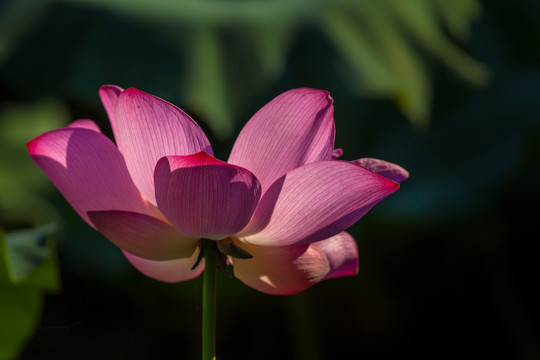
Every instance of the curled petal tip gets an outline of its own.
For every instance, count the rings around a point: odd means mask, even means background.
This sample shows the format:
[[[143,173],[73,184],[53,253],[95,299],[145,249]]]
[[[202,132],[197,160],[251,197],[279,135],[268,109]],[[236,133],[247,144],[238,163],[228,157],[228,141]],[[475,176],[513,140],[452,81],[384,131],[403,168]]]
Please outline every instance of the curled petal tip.
[[[313,243],[309,246],[316,247],[325,254],[330,266],[330,270],[326,275],[324,279],[329,279],[348,276],[356,276],[358,273],[358,247],[353,237],[346,232],[341,232],[327,239]]]
[[[338,149],[334,149],[333,153],[332,154],[332,159],[339,159],[343,154],[343,149],[339,148]]]
[[[334,100],[330,94],[330,92],[328,91],[324,91],[327,97],[327,99],[332,103],[330,104],[334,104]]]
[[[105,85],[100,86],[100,91],[110,89],[118,89],[123,90],[122,88],[116,85],[109,84],[105,84]]]
[[[369,158],[362,158],[352,161],[356,164],[366,168],[376,173],[397,183],[400,183],[405,180],[409,177],[409,172],[400,166],[386,161],[377,159]]]
[[[29,153],[30,154],[32,155],[35,151],[34,152],[35,146],[35,140],[38,138],[34,138],[26,143],[26,146]]]

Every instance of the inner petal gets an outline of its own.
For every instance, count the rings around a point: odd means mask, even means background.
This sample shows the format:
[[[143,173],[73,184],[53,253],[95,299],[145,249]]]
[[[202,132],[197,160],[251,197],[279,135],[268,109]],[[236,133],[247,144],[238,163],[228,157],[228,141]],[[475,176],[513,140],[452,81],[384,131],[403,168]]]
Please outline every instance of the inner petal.
[[[251,218],[260,197],[260,185],[256,177],[246,169],[220,161],[204,152],[185,156],[168,156],[161,159],[156,166],[155,172],[156,196],[158,207],[172,224],[183,234],[192,237],[220,240],[238,232],[245,227]]]

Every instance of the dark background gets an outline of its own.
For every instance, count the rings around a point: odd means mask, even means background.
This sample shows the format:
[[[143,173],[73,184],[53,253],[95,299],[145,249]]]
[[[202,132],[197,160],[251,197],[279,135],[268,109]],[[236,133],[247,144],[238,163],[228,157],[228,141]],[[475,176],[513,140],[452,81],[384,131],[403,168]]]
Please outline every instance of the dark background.
[[[218,279],[217,359],[434,359],[479,358],[539,359],[538,238],[540,157],[540,3],[536,1],[410,1],[409,7],[426,11],[441,37],[432,37],[416,17],[391,1],[315,2],[310,6],[299,2],[235,1],[217,2],[158,1],[147,9],[142,2],[80,1],[5,1],[0,4],[0,125],[3,132],[0,185],[0,225],[7,230],[26,228],[54,221],[60,225],[56,245],[63,290],[46,296],[42,317],[21,359],[199,359],[202,279],[171,285],[151,280],[133,270],[117,249],[80,219],[25,153],[25,142],[38,134],[80,118],[93,118],[109,136],[111,131],[97,92],[102,83],[138,88],[169,100],[191,114],[207,132],[218,158],[226,159],[239,130],[256,110],[286,89],[308,86],[329,90],[335,101],[336,146],[345,149],[344,158],[375,157],[401,164],[412,174],[397,193],[385,200],[349,230],[358,241],[360,256],[359,276],[322,282],[299,295],[284,297],[264,295],[221,273]],[[355,24],[352,32],[341,27],[346,21]]]

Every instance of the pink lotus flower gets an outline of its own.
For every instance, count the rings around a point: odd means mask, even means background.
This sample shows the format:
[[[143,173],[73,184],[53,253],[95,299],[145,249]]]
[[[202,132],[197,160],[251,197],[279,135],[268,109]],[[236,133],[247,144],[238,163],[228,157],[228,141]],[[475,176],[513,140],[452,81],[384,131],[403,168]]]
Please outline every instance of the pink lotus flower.
[[[297,89],[286,92],[274,99],[254,115],[237,138],[227,163],[214,158],[211,146],[202,130],[186,113],[168,102],[133,88],[125,90],[115,86],[102,86],[100,95],[111,122],[117,146],[90,120],[77,120],[67,127],[42,134],[28,143],[28,149],[33,158],[82,218],[120,248],[134,267],[149,277],[166,282],[175,282],[196,278],[203,270],[203,261],[192,269],[199,255],[201,239],[215,240],[232,264],[235,276],[250,287],[269,294],[291,294],[299,292],[324,279],[357,274],[358,254],[355,240],[344,231],[381,200],[398,189],[398,183],[409,175],[399,166],[375,159],[362,159],[351,162],[335,160],[342,152],[334,149],[334,128],[332,100],[327,92],[311,89]],[[238,252],[253,256],[234,256]]]

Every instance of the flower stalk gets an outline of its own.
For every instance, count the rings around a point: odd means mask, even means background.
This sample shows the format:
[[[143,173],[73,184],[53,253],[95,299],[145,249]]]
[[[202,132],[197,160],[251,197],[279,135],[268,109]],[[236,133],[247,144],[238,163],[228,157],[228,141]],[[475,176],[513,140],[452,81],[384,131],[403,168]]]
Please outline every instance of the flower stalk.
[[[202,360],[215,360],[215,335],[216,313],[216,284],[217,262],[218,253],[215,241],[209,240],[202,240],[206,242],[204,248],[205,268],[203,279],[202,320]]]

